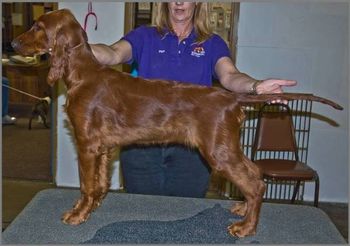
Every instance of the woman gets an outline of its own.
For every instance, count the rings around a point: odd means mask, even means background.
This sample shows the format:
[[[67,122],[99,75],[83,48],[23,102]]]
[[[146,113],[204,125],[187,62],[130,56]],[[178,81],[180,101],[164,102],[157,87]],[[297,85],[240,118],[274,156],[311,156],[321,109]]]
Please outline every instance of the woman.
[[[151,27],[142,26],[132,31],[111,46],[100,44],[92,45],[93,53],[101,63],[110,65],[136,62],[138,66],[138,76],[149,79],[166,79],[208,86],[212,86],[212,77],[216,77],[226,89],[237,92],[264,93],[282,93],[282,86],[294,86],[296,81],[271,79],[259,81],[243,73],[239,72],[232,62],[229,50],[223,39],[210,31],[208,26],[207,3],[181,2],[159,3],[157,11],[156,25]],[[194,197],[204,197],[208,186],[210,171],[205,161],[201,157],[197,150],[189,149],[183,146],[175,145],[168,146],[129,146],[122,149],[120,157],[125,185],[127,192],[134,193]]]

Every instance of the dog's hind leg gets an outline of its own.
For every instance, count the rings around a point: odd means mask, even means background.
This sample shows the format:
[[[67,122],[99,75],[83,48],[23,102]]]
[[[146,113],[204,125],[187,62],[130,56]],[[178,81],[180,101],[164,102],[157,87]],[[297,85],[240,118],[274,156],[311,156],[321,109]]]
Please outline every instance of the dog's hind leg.
[[[29,120],[28,129],[31,130],[32,128],[32,124],[33,116],[31,116]]]
[[[258,222],[261,206],[265,189],[265,185],[263,181],[260,177],[258,168],[247,158],[245,156],[242,161],[243,162],[227,165],[223,168],[222,173],[227,179],[235,184],[239,188],[241,192],[247,200],[239,205],[234,205],[231,211],[246,217],[241,221],[235,223],[228,227],[229,232],[233,235],[240,237],[242,237],[255,234],[256,229]]]
[[[246,200],[245,202],[236,204],[231,208],[231,211],[241,216],[245,216],[243,220],[235,223],[229,226],[228,229],[231,234],[238,237],[242,237],[255,234],[258,222],[260,210],[265,190],[265,185],[259,173],[260,173],[257,167],[247,158],[243,156],[242,160],[237,159],[237,155],[234,153],[229,153],[226,155],[229,159],[225,160],[218,157],[212,158],[217,164],[215,165],[219,174],[225,177],[229,181],[233,183],[242,193]]]
[[[247,202],[245,201],[243,202],[238,202],[234,203],[234,204],[231,208],[231,210],[230,208],[231,213],[241,216],[245,216],[247,211]]]
[[[45,127],[49,129],[50,127],[47,123],[47,118],[44,112],[41,112],[40,115],[41,118]]]
[[[231,208],[231,210],[230,208],[231,213],[241,216],[245,216],[247,212],[248,207],[247,206],[247,201],[242,201],[244,202],[235,202]],[[249,169],[253,169],[250,171],[256,173],[259,178],[262,179],[262,174],[255,164],[250,161],[247,157],[244,157],[246,161],[244,161],[244,163],[247,167]]]
[[[205,129],[206,134],[204,139],[200,140],[199,147],[202,154],[208,161],[212,168],[231,182],[239,189],[245,198],[246,202],[233,207],[233,212],[239,213],[239,215],[245,216],[243,220],[232,224],[228,229],[231,234],[235,236],[242,237],[255,234],[264,192],[265,192],[265,185],[262,179],[261,173],[257,166],[248,159],[243,153],[240,147],[239,140],[239,125],[235,122],[227,121],[225,122],[221,122],[220,127],[216,127],[217,131],[213,131],[212,129]],[[232,116],[227,118],[233,118]]]
[[[237,153],[226,153],[224,158],[220,158],[218,155],[212,158],[217,163],[214,167],[218,173],[225,177],[228,181],[232,182],[241,192],[245,198],[246,202],[235,204],[231,209],[231,211],[241,216],[245,216],[243,220],[232,224],[227,228],[232,236],[243,237],[255,234],[259,218],[259,215],[265,189],[265,184],[261,178],[259,169],[249,159],[242,155],[242,159],[237,158]]]

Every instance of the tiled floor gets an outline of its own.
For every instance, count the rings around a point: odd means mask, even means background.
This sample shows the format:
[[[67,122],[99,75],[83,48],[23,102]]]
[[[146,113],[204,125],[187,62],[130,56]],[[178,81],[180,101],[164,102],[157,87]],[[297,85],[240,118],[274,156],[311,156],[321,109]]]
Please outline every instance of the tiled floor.
[[[53,188],[56,186],[47,182],[33,181],[18,180],[8,179],[3,179],[3,191],[2,195],[3,207],[2,216],[3,214],[2,227],[3,231],[33,197],[36,193],[44,189]],[[330,203],[323,203],[321,202],[319,206],[331,219],[345,239],[348,241],[348,204]],[[212,192],[207,193],[207,198],[221,198]]]

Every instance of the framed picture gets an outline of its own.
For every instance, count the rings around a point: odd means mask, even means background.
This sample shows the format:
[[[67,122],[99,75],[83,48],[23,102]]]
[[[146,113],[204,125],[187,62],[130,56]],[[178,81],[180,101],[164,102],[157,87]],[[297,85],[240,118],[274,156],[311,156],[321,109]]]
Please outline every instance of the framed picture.
[[[218,19],[218,15],[217,12],[212,12],[214,11],[210,12],[210,18],[209,16],[210,22],[210,26],[214,28],[216,28]]]

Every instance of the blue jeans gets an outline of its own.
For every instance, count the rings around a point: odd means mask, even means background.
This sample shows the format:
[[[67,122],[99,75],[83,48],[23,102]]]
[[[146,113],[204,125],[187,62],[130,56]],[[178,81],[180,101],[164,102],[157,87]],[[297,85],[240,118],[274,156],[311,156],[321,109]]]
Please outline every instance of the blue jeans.
[[[3,117],[8,114],[8,109],[9,93],[9,89],[6,87],[2,86],[2,117]],[[9,86],[9,80],[7,78],[3,77],[2,78],[2,84]]]
[[[188,197],[204,197],[208,187],[210,175],[210,169],[205,160],[200,155],[198,151],[180,145],[160,146],[137,146],[133,145],[122,149],[120,154],[120,158],[125,188],[128,193]]]

